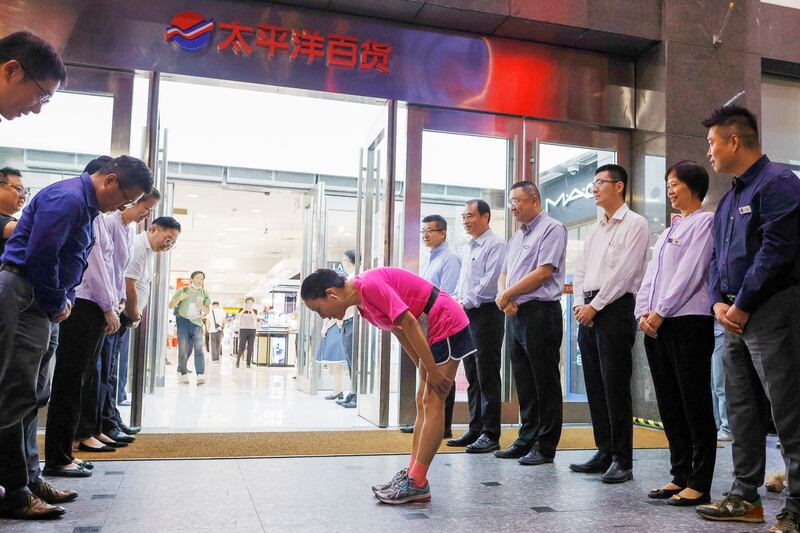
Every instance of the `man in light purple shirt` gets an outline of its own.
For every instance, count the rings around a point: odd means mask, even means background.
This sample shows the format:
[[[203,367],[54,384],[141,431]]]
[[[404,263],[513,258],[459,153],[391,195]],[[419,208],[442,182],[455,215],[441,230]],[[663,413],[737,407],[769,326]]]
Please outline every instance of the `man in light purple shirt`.
[[[522,465],[536,465],[552,463],[561,434],[562,424],[562,393],[559,366],[563,327],[560,299],[564,287],[566,246],[568,238],[566,228],[543,210],[539,191],[533,183],[524,181],[513,184],[508,204],[514,217],[521,225],[508,243],[506,261],[498,282],[499,293],[496,300],[497,306],[509,316],[509,331],[512,338],[511,358],[514,378],[519,397],[521,424],[518,437],[510,448],[494,453],[498,458],[517,458]]]

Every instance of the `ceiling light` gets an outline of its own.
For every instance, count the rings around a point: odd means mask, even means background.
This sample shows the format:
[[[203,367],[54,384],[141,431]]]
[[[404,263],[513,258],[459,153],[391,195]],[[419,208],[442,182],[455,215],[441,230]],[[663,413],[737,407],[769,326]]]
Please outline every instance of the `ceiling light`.
[[[189,193],[186,195],[190,198],[198,198],[199,196],[198,194],[194,193]]]
[[[254,209],[256,208],[250,210],[252,211],[250,212],[255,213],[262,213],[262,210],[260,209]]]

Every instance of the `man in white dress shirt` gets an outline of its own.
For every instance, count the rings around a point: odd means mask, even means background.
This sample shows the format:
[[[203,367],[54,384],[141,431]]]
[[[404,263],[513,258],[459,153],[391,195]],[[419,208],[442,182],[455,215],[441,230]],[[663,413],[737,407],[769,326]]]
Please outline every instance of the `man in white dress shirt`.
[[[605,212],[589,230],[574,278],[574,315],[579,324],[578,339],[597,452],[587,463],[569,465],[572,471],[584,473],[603,473],[602,481],[606,483],[621,483],[632,479],[632,403],[630,389],[632,370],[632,348],[635,337],[636,325],[634,316],[635,296],[644,274],[649,236],[649,228],[646,219],[630,210],[624,200],[628,179],[627,172],[619,165],[609,164],[597,168],[593,185],[594,202]]]

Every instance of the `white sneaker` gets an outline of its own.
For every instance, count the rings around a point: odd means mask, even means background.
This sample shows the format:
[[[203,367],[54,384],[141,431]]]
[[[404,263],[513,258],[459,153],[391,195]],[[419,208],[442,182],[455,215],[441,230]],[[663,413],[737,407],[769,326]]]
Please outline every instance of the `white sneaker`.
[[[189,374],[182,374],[179,379],[179,383],[186,384],[190,383],[190,381],[188,375]]]
[[[732,441],[732,437],[731,435],[727,433],[722,431],[718,431],[717,436],[717,440],[727,442]]]
[[[201,375],[200,374],[197,378],[196,383],[198,386],[205,384],[206,381],[205,378]]]

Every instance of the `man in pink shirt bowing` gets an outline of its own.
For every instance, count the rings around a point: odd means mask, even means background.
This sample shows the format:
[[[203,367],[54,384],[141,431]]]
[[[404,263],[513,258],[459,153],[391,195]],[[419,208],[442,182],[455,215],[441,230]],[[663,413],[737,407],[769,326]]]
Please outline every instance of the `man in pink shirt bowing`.
[[[417,411],[410,466],[398,472],[388,484],[372,486],[377,499],[385,503],[396,504],[430,500],[430,487],[426,476],[429,467],[440,445],[443,433],[444,401],[451,388],[460,360],[476,351],[468,328],[469,320],[461,306],[451,297],[421,277],[399,268],[384,267],[372,269],[346,280],[333,270],[319,269],[304,280],[301,289],[301,297],[307,307],[324,318],[342,319],[349,307],[356,305],[361,316],[376,327],[393,333],[419,369],[420,377],[416,403]]]

